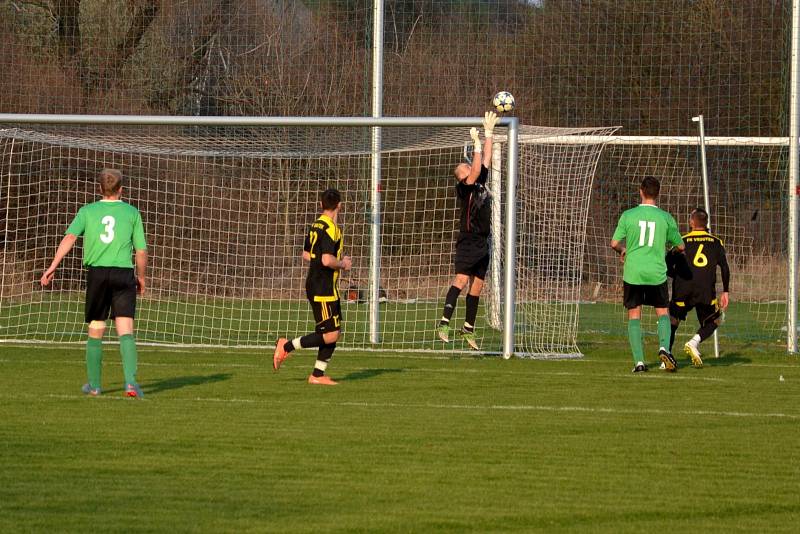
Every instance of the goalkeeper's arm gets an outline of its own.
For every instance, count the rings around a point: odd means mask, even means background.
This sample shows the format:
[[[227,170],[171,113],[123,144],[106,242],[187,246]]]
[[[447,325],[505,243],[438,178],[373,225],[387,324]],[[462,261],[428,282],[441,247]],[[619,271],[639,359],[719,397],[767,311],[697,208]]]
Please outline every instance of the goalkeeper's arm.
[[[482,163],[483,161],[481,155],[482,151],[478,129],[474,127],[469,131],[473,142],[473,154],[470,171],[469,175],[464,180],[465,185],[471,185],[476,182],[481,172]]]
[[[494,112],[486,112],[483,120],[485,139],[483,149],[483,166],[488,168],[491,166],[492,156],[492,148],[494,128],[500,119]]]

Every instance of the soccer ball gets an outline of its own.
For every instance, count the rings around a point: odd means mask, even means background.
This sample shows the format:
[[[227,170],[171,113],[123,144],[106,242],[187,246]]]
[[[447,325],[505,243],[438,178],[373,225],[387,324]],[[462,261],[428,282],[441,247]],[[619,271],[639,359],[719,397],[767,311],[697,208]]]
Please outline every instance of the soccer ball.
[[[504,91],[500,91],[494,96],[492,100],[492,104],[496,110],[500,113],[510,112],[514,109],[515,105],[515,100],[513,96],[510,92]]]

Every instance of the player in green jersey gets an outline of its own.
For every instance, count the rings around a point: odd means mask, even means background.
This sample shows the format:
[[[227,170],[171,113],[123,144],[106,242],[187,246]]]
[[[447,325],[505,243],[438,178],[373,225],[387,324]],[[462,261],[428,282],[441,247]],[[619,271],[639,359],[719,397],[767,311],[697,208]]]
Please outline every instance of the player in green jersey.
[[[677,362],[667,349],[670,340],[671,328],[668,312],[669,300],[665,251],[672,249],[681,254],[685,248],[676,222],[670,214],[655,205],[660,189],[660,182],[655,177],[644,177],[639,190],[642,204],[625,212],[621,215],[611,242],[611,247],[622,256],[624,264],[623,282],[624,290],[624,305],[628,312],[628,334],[634,362],[634,372],[648,371],[644,359],[641,329],[641,305],[653,305],[658,318],[659,356],[667,371],[677,371]]]
[[[88,383],[83,386],[83,393],[94,396],[101,394],[102,339],[108,318],[113,319],[119,336],[125,382],[125,396],[142,398],[142,392],[136,380],[137,362],[137,351],[133,333],[136,296],[145,292],[145,274],[147,262],[146,243],[141,215],[135,207],[120,200],[122,193],[122,174],[116,169],[104,169],[99,176],[99,189],[103,199],[81,207],[68,228],[51,264],[41,278],[41,286],[49,285],[59,264],[72,248],[79,236],[83,235],[84,256],[83,263],[87,268],[87,282],[85,312],[85,320],[88,325],[88,336],[86,352]],[[135,272],[132,255],[135,249]]]

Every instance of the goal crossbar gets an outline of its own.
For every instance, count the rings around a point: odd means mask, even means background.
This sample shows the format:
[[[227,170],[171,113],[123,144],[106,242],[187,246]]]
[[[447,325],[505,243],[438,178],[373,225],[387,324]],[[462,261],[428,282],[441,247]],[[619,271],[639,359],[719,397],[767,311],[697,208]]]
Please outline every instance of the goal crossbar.
[[[168,116],[146,115],[80,115],[58,114],[0,114],[0,124],[59,124],[92,125],[209,126],[257,126],[354,127],[469,127],[482,125],[483,117],[246,117],[224,116]],[[498,123],[500,127],[510,127],[519,125],[519,119],[515,117],[501,117]]]

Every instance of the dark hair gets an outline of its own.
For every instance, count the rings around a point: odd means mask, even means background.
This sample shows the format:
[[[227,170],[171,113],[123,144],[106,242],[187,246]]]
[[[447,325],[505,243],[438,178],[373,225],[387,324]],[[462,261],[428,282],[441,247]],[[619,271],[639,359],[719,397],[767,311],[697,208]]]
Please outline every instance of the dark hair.
[[[708,214],[705,209],[697,207],[693,210],[690,216],[690,220],[696,225],[699,225],[706,229],[708,228],[708,222],[709,218]]]
[[[98,181],[103,196],[112,196],[118,194],[122,186],[122,175],[120,171],[115,169],[106,168],[102,170],[99,176]]]
[[[324,210],[334,210],[338,206],[341,201],[341,195],[338,190],[331,188],[326,190],[321,194],[320,199],[322,206]]]
[[[660,190],[660,183],[658,179],[652,176],[648,176],[643,179],[641,183],[640,188],[646,198],[651,199],[655,199],[658,197]]]

